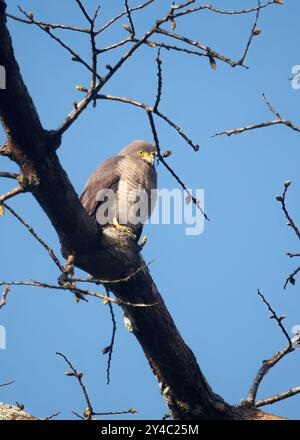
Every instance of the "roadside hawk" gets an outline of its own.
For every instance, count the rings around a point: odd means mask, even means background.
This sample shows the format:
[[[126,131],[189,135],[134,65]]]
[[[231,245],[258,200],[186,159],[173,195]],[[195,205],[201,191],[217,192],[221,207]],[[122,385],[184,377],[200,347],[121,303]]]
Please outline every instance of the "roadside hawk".
[[[156,200],[157,176],[154,164],[155,156],[157,152],[155,146],[143,140],[136,140],[121,150],[118,155],[111,158],[102,163],[92,175],[87,182],[80,197],[82,203],[88,214],[104,228],[108,225],[112,225],[128,234],[135,240],[139,239],[144,224],[150,216],[154,208]]]

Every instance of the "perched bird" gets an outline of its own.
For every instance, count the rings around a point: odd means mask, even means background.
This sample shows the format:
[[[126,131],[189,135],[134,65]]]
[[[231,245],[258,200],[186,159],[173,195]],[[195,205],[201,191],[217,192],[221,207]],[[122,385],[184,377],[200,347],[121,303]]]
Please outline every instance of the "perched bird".
[[[154,208],[156,200],[157,174],[154,165],[154,160],[157,153],[155,146],[143,140],[136,140],[121,150],[118,155],[111,158],[102,163],[89,179],[86,184],[81,195],[80,199],[84,207],[90,216],[103,226],[112,225],[116,228],[130,235],[133,239],[138,240],[141,234],[143,226],[146,221],[150,216]]]

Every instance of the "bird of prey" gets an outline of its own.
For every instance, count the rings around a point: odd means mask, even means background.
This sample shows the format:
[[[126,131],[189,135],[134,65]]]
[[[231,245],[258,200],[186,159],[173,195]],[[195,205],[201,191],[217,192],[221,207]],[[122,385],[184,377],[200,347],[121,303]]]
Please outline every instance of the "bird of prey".
[[[138,240],[142,231],[143,225],[150,216],[154,208],[156,200],[157,176],[154,164],[154,160],[157,153],[155,146],[143,140],[136,140],[121,150],[118,154],[102,163],[92,175],[87,182],[80,197],[81,202],[90,216],[104,227],[111,225],[131,236],[134,240]]]

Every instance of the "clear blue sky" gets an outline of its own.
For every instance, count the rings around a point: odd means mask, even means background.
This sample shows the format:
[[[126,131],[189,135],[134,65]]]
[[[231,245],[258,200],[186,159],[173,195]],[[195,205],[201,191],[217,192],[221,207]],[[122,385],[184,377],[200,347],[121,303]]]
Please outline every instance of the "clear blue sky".
[[[175,120],[202,148],[195,154],[175,132],[163,123],[158,123],[162,148],[174,151],[170,163],[190,188],[204,188],[206,209],[211,219],[200,237],[185,236],[183,225],[150,225],[145,228],[149,241],[144,252],[147,261],[155,260],[150,269],[182,335],[194,352],[211,386],[229,402],[236,403],[246,396],[250,384],[261,362],[286,345],[285,339],[256,294],[258,286],[280,314],[287,314],[285,323],[288,330],[300,322],[299,310],[300,298],[299,285],[283,290],[284,280],[298,263],[285,256],[286,251],[299,251],[297,239],[287,227],[275,195],[281,192],[285,180],[292,180],[288,201],[293,216],[300,221],[299,135],[284,127],[267,128],[233,137],[210,138],[217,131],[272,119],[260,96],[264,92],[285,117],[295,121],[299,120],[300,91],[293,90],[288,79],[293,65],[300,64],[298,37],[300,2],[285,0],[285,6],[273,6],[263,11],[259,24],[263,31],[254,41],[246,61],[251,69],[233,68],[220,62],[216,71],[212,71],[206,59],[162,51],[164,77],[162,110]],[[14,379],[16,384],[1,389],[0,400],[6,402],[23,402],[28,411],[37,416],[46,417],[56,411],[62,411],[62,418],[73,418],[71,410],[82,412],[85,406],[81,392],[74,379],[63,376],[66,369],[63,361],[55,355],[56,350],[65,353],[85,375],[85,380],[94,406],[98,412],[136,407],[139,414],[123,418],[161,418],[167,410],[155,379],[135,338],[124,328],[121,310],[116,309],[118,327],[114,351],[110,386],[106,385],[106,358],[100,350],[110,342],[111,324],[108,308],[97,301],[75,305],[72,295],[33,288],[14,287],[9,297],[7,306],[1,310],[0,323],[7,328],[7,350],[0,350],[0,383]],[[8,20],[15,50],[24,78],[46,128],[55,129],[72,107],[72,100],[81,98],[74,86],[89,84],[89,75],[39,29]],[[101,102],[96,109],[89,108],[66,134],[58,154],[77,191],[81,190],[90,173],[106,158],[113,155],[133,139],[152,139],[147,120],[142,111],[119,103]],[[8,213],[1,221],[1,279],[12,280],[38,279],[54,283],[58,275],[56,268],[36,241]],[[253,15],[231,17],[205,12],[178,20],[176,31],[201,42],[236,60],[241,56],[253,22]],[[105,88],[105,92],[127,96],[151,103],[155,96],[155,51],[147,47],[129,61]],[[19,3],[38,19],[84,25],[74,1],[10,0],[8,11],[15,14]],[[289,356],[273,369],[263,382],[259,395],[260,399],[299,385],[299,351]],[[44,239],[59,253],[59,246],[55,231],[32,196],[28,194],[12,200],[11,205],[34,226]],[[157,1],[147,12],[134,14],[139,35],[167,10],[170,1]],[[300,395],[266,409],[290,418],[299,418]],[[90,59],[88,36],[57,32],[86,58]],[[120,25],[127,22],[125,18],[99,39],[98,46],[102,47],[128,35]],[[101,24],[123,8],[123,2],[103,0],[99,20]],[[159,166],[159,187],[173,188],[177,185],[168,173]],[[99,59],[102,73],[106,64],[123,53],[123,49]],[[237,9],[241,2],[219,0],[215,6]],[[1,158],[1,170],[15,170],[16,166]],[[11,188],[12,183],[1,179],[1,193]],[[89,0],[90,11],[95,8],[99,1]],[[256,1],[242,1],[244,7],[256,5]],[[1,131],[0,142],[6,140]]]

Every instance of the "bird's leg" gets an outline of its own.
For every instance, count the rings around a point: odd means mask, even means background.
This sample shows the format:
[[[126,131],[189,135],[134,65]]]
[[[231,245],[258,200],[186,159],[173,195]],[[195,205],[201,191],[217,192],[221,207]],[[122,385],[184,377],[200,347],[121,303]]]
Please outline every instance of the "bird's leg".
[[[121,231],[127,234],[134,240],[136,240],[137,237],[136,236],[129,227],[128,227],[124,225],[119,224],[118,220],[114,217],[113,222],[114,227],[120,231]]]

